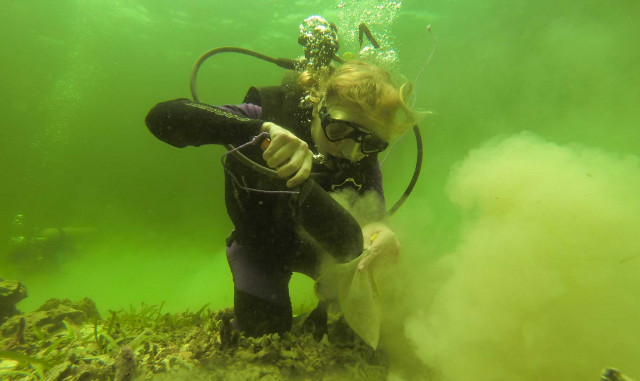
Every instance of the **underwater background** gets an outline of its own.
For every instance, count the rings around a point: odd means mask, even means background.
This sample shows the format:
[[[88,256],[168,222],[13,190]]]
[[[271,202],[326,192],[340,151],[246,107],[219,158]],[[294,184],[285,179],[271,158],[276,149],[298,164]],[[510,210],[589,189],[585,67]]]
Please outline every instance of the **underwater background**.
[[[415,108],[431,111],[420,124],[425,150],[422,173],[414,192],[392,219],[404,248],[402,298],[396,302],[422,359],[440,369],[445,379],[596,379],[602,367],[615,366],[640,379],[640,307],[638,303],[640,260],[640,68],[640,4],[636,1],[499,1],[233,1],[5,1],[0,19],[1,102],[0,157],[0,277],[22,280],[30,294],[18,307],[26,313],[50,298],[92,298],[102,313],[134,305],[164,303],[165,311],[197,310],[208,302],[211,309],[231,307],[234,289],[224,254],[224,239],[232,229],[223,202],[222,146],[177,149],[155,139],[144,126],[145,115],[156,102],[190,96],[188,78],[195,60],[205,51],[218,46],[239,46],[277,57],[297,58],[303,52],[297,41],[299,23],[314,13],[336,23],[344,42],[341,53],[358,51],[355,32],[361,20],[393,51],[392,69],[415,83]],[[199,90],[202,101],[213,104],[240,103],[248,86],[278,84],[283,70],[246,56],[224,55],[208,60],[199,73]],[[44,228],[88,228],[74,247],[62,248],[43,260],[15,258],[15,240]],[[388,204],[398,199],[409,181],[415,165],[415,142],[409,134],[396,145],[383,166]],[[310,280],[295,276],[292,286],[294,309],[309,309],[315,303]]]

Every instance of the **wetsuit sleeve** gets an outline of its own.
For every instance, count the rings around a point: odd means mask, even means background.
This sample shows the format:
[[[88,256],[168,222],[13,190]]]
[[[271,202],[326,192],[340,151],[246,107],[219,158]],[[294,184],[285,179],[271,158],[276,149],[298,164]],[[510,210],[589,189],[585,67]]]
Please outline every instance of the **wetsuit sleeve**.
[[[260,133],[260,128],[264,122],[258,119],[253,119],[243,114],[250,114],[259,115],[252,112],[245,113],[241,107],[234,109],[227,107],[218,107],[191,101],[187,99],[177,99],[157,104],[150,110],[145,120],[148,129],[160,140],[176,147],[197,146],[208,144],[229,144],[238,145],[247,141]]]

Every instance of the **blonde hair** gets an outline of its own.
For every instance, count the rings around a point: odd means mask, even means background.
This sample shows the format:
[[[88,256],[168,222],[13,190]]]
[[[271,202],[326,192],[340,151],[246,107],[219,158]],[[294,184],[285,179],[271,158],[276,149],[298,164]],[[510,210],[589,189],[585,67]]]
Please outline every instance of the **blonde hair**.
[[[411,84],[405,83],[400,86],[395,85],[389,72],[381,67],[357,60],[351,60],[336,69],[325,69],[313,72],[306,71],[301,74],[299,80],[302,86],[310,91],[310,99],[317,104],[323,99],[331,100],[336,99],[349,105],[371,120],[377,125],[376,132],[387,140],[400,135],[409,127],[415,124],[415,115],[406,104],[405,100],[412,88]]]

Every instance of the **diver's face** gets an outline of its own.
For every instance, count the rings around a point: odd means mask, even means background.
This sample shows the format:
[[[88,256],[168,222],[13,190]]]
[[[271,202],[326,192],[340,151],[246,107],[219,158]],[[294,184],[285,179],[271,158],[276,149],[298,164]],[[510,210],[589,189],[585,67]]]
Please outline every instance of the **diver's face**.
[[[316,110],[312,125],[312,135],[320,153],[327,154],[339,158],[344,158],[354,162],[360,161],[368,155],[381,151],[386,147],[386,141],[371,135],[374,131],[370,126],[374,125],[372,120],[340,102],[328,102]],[[366,142],[362,140],[366,135]]]

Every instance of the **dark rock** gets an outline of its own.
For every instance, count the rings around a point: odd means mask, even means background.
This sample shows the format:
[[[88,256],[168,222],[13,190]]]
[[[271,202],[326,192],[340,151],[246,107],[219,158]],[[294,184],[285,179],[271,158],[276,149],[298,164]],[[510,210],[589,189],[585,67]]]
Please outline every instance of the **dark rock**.
[[[27,328],[25,333],[32,336],[33,328],[49,334],[64,328],[63,320],[66,320],[74,324],[79,325],[90,319],[99,315],[94,303],[90,299],[86,298],[81,301],[74,303],[67,299],[61,300],[55,299],[51,299],[46,302],[34,312],[23,315],[17,315],[10,318],[0,327],[0,332],[3,336],[8,337],[15,334],[19,326],[21,318],[25,318]]]
[[[68,307],[84,312],[85,316],[83,317],[89,320],[101,319],[94,302],[90,299],[85,297],[81,301],[73,302],[68,299],[51,299],[47,300],[44,304],[37,309],[37,311],[46,311],[58,309],[62,306]],[[75,323],[81,323],[80,321]]]
[[[19,282],[11,280],[6,280],[0,277],[0,326],[10,317],[20,313],[15,306],[19,301],[27,297],[27,291],[24,285]]]
[[[96,306],[94,302],[86,297],[72,305],[75,306],[74,307],[84,312],[88,320],[100,320],[101,318]]]
[[[136,369],[135,356],[131,347],[127,346],[123,346],[121,349],[121,353],[116,361],[115,381],[132,381],[136,373]]]

